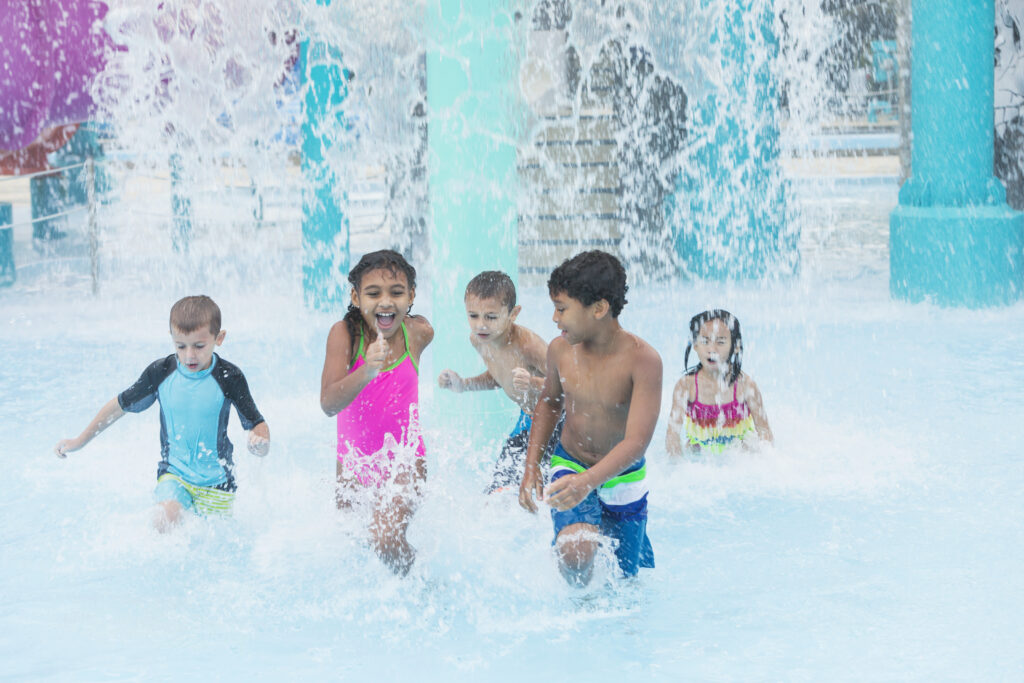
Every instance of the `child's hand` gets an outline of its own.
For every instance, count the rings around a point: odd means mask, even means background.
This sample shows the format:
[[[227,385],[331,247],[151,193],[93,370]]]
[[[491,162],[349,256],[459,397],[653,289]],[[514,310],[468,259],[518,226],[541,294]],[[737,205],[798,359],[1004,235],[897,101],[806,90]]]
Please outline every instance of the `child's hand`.
[[[54,448],[54,453],[61,458],[66,458],[67,453],[79,450],[82,446],[81,440],[77,437],[72,439],[63,439],[58,442]]]
[[[457,393],[461,393],[465,388],[465,384],[463,379],[459,374],[454,371],[449,369],[445,369],[440,374],[438,378],[438,383],[440,388],[448,389]]]
[[[579,473],[565,475],[552,482],[545,491],[545,498],[550,506],[561,511],[569,510],[580,503],[593,491],[594,487],[590,485],[585,473]]]
[[[534,500],[534,496],[538,500],[543,500],[543,482],[540,471],[539,466],[527,463],[519,491],[519,505],[531,513],[536,513],[538,509]]]
[[[531,374],[527,369],[520,367],[515,367],[512,372],[512,385],[515,390],[526,393],[533,388],[532,380],[533,378]]]
[[[260,457],[264,457],[269,451],[270,442],[269,429],[265,421],[254,426],[249,433],[248,442],[248,448],[251,453]]]
[[[389,349],[388,344],[378,328],[378,339],[368,346],[365,355],[365,365],[370,378],[376,377],[383,368]]]

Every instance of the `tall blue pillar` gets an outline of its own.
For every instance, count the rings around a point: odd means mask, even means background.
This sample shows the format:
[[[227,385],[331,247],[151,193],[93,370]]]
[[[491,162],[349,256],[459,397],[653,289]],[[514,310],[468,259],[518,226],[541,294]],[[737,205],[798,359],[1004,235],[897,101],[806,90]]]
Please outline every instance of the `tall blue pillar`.
[[[432,312],[435,340],[431,348],[432,363],[437,371],[450,367],[464,375],[476,375],[485,368],[471,347],[464,305],[464,289],[469,279],[482,270],[503,270],[516,280],[518,268],[516,193],[516,144],[519,119],[512,83],[516,82],[513,13],[507,1],[488,2],[441,0],[433,3],[428,17],[433,49],[427,54],[428,147]],[[433,417],[471,437],[485,435],[491,438],[512,427],[510,417],[518,412],[501,391],[456,395],[440,390]]]
[[[993,172],[994,110],[994,0],[913,0],[911,38],[912,171],[899,194],[899,204],[890,218],[890,289],[892,297],[913,302],[929,300],[942,305],[981,307],[1009,303],[1020,298],[1024,268],[1024,214],[1013,211],[1005,202],[1005,190]]]
[[[176,152],[169,155],[169,163],[171,194],[172,224],[172,244],[176,252],[184,253],[188,252],[192,236],[193,216],[191,201],[183,184],[184,162],[181,154]]]
[[[719,5],[708,41],[721,66],[720,84],[705,83],[706,94],[690,95],[687,138],[689,168],[681,177],[675,195],[666,198],[666,221],[673,226],[676,251],[683,275],[717,280],[758,278],[794,274],[799,265],[798,234],[794,225],[787,220],[786,189],[780,162],[778,95],[772,68],[779,49],[774,32],[775,13],[770,3],[746,0],[720,4],[720,0],[701,0],[702,6]]]
[[[5,202],[0,202],[0,287],[12,285],[16,279],[16,272],[13,251],[13,215],[12,204]]]
[[[349,223],[343,211],[343,190],[331,161],[331,151],[340,142],[345,128],[344,115],[341,106],[347,95],[347,78],[339,49],[314,36],[302,42],[300,49],[301,70],[305,88],[301,167],[304,179],[302,233],[303,259],[303,289],[306,306],[321,310],[330,310],[344,306],[345,282],[349,268]],[[331,0],[316,0],[318,5],[329,6]]]

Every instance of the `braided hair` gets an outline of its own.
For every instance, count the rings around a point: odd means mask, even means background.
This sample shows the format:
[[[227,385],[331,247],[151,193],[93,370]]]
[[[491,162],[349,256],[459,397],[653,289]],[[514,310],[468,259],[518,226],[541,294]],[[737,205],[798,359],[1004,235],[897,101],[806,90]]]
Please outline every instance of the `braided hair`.
[[[415,289],[416,269],[399,253],[388,248],[363,255],[359,261],[351,270],[348,276],[348,280],[353,290],[358,293],[364,273],[383,268],[388,271],[396,278],[399,272],[405,274],[410,289]],[[350,356],[356,353],[355,341],[362,331],[370,332],[361,312],[358,306],[350,303],[343,319],[348,330],[352,345]]]
[[[736,382],[741,373],[742,353],[742,337],[739,323],[737,318],[724,309],[711,309],[693,316],[689,322],[690,340],[687,344],[684,356],[684,370],[686,374],[694,374],[700,370],[701,366],[700,362],[692,368],[688,368],[688,357],[702,325],[707,322],[714,320],[721,320],[731,332],[731,344],[728,361],[730,365],[728,380],[730,386]]]

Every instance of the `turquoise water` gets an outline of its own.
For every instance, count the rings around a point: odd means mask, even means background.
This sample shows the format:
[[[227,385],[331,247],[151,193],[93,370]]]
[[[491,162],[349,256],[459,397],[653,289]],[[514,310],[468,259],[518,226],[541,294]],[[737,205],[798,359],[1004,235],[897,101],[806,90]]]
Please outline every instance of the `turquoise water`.
[[[190,520],[170,536],[159,536],[148,524],[159,431],[156,409],[126,417],[65,462],[50,452],[58,438],[78,434],[102,403],[132,382],[147,362],[171,352],[165,324],[170,297],[0,294],[0,458],[8,483],[0,508],[0,678],[15,680],[153,680],[199,676],[223,679],[521,680],[527,678],[615,681],[633,675],[652,680],[1012,680],[1024,675],[1020,614],[1024,609],[1024,466],[1019,455],[1024,425],[1017,415],[1024,402],[1024,305],[973,313],[889,302],[884,275],[869,274],[844,282],[800,282],[774,289],[649,287],[632,290],[622,323],[651,341],[664,358],[666,376],[661,420],[649,456],[652,489],[650,527],[658,567],[630,583],[610,578],[606,560],[591,588],[566,587],[550,554],[550,520],[521,512],[512,498],[481,496],[496,443],[473,443],[430,424],[428,492],[409,533],[420,554],[410,578],[393,578],[362,541],[361,522],[332,509],[333,423],[318,411],[319,372],[330,316],[303,311],[298,286],[261,299],[216,292],[228,332],[222,354],[245,370],[274,441],[267,460],[237,452],[240,490],[233,520]],[[716,303],[734,311],[744,325],[745,367],[761,386],[778,445],[762,453],[670,461],[662,446],[671,390],[682,362],[681,330],[692,313]],[[549,337],[555,335],[544,291],[527,290],[521,321]],[[427,350],[421,385],[428,414],[434,374]],[[231,440],[243,443],[243,431],[232,417]]]

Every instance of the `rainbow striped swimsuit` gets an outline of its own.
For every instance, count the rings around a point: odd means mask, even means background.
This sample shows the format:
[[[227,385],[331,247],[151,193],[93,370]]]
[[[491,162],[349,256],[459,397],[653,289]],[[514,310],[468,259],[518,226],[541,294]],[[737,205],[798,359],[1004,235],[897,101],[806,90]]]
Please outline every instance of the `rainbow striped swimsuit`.
[[[695,388],[693,401],[688,401],[684,421],[684,431],[689,445],[708,450],[714,453],[721,453],[728,445],[742,440],[750,433],[754,431],[754,423],[747,404],[738,400],[736,383],[733,384],[733,400],[725,405],[699,403],[699,384],[695,376]]]

